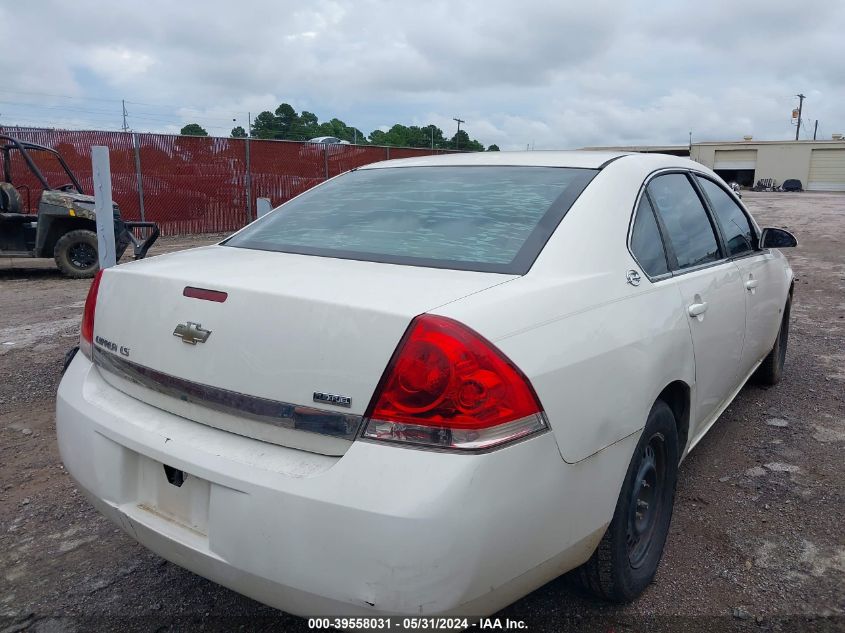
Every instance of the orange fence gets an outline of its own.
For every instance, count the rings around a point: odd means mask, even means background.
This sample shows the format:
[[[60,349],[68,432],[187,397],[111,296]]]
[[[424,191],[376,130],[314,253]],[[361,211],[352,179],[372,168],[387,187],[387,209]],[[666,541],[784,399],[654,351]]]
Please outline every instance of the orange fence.
[[[362,165],[388,159],[447,153],[443,150],[355,145],[323,145],[304,142],[184,136],[123,132],[51,130],[0,126],[0,133],[58,150],[79,180],[86,194],[93,192],[90,146],[103,145],[110,148],[113,196],[125,219],[157,221],[164,235],[235,231],[255,217],[255,199],[266,196],[276,206],[328,178]],[[36,212],[42,186],[17,156],[11,163],[12,179],[32,213]],[[32,156],[52,188],[68,180],[55,158],[36,153]]]

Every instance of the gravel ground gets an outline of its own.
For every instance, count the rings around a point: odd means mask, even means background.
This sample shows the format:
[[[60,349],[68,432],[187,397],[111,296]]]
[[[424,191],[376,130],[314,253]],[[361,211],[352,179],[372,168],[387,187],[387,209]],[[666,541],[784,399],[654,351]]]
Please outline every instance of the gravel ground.
[[[761,224],[789,228],[801,244],[789,254],[797,279],[785,380],[775,388],[746,387],[682,467],[671,533],[656,582],[633,605],[609,606],[580,595],[564,578],[543,587],[498,614],[527,622],[529,630],[642,631],[646,630],[845,631],[845,333],[845,194],[746,194],[745,200]],[[5,319],[0,328],[0,633],[19,631],[307,630],[307,622],[258,604],[165,561],[144,549],[94,511],[62,468],[55,443],[54,396],[65,351],[74,344],[88,282],[62,279],[51,262],[0,259],[0,299]],[[162,239],[155,253],[213,242],[216,236]]]

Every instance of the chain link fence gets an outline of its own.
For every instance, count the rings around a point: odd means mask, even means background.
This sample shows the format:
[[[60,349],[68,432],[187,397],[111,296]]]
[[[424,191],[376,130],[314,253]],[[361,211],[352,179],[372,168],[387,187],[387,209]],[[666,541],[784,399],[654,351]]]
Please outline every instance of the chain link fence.
[[[78,178],[85,193],[93,193],[90,151],[93,144],[110,147],[113,197],[126,220],[157,221],[164,235],[233,232],[255,218],[255,200],[260,197],[269,198],[275,207],[324,180],[354,168],[381,160],[448,153],[444,150],[337,144],[327,145],[304,142],[167,135],[146,133],[60,130],[13,127],[0,127],[0,133],[57,150]],[[13,183],[17,186],[30,213],[36,213],[42,186],[19,157],[14,157],[10,166]],[[32,157],[52,188],[66,184],[67,176],[53,157],[37,153]]]

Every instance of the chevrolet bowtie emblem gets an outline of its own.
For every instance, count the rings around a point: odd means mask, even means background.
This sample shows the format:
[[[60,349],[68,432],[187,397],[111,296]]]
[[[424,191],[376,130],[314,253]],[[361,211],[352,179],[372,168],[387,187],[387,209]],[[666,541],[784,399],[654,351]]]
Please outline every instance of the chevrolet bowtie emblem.
[[[181,338],[184,343],[194,345],[198,342],[203,343],[209,338],[211,331],[202,328],[200,324],[188,321],[186,324],[178,324],[173,332],[173,335]]]

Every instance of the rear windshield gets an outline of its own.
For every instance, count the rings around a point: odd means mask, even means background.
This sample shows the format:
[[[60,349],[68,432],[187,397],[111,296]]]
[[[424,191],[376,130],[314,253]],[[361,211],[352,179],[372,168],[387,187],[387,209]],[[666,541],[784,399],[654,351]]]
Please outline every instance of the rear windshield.
[[[558,224],[597,171],[585,169],[537,167],[480,166],[454,167],[443,166],[364,169],[350,172],[310,190],[273,211],[224,242],[228,246],[389,263],[516,274],[526,273]]]

